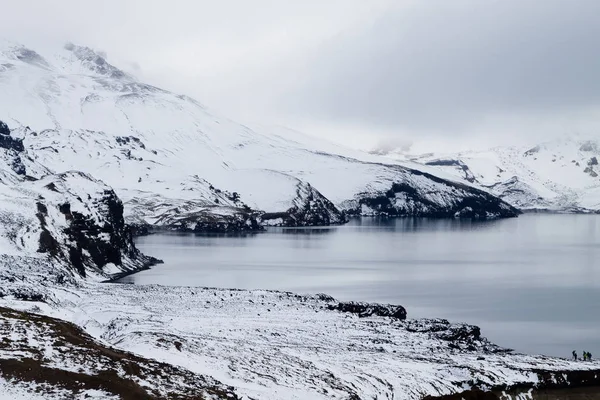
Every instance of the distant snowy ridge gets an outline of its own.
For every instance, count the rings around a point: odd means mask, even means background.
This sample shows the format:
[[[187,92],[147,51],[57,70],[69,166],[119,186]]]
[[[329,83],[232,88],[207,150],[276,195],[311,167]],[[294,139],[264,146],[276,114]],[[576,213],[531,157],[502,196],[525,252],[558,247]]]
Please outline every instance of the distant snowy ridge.
[[[99,54],[88,48],[70,44],[61,49],[35,51],[17,44],[0,43],[0,119],[5,120],[39,164],[54,172],[81,170],[109,184],[124,201],[126,219],[137,224],[159,226],[168,229],[200,230],[204,225],[194,218],[204,217],[206,224],[214,216],[210,228],[216,230],[279,224],[284,225],[337,224],[345,221],[344,212],[364,214],[440,216],[485,218],[515,216],[517,211],[504,204],[494,202],[493,197],[465,186],[455,191],[448,188],[457,186],[443,179],[431,179],[434,169],[413,163],[402,163],[320,142],[290,131],[264,129],[263,133],[215,114],[193,99],[144,84],[110,64]],[[386,194],[392,187],[406,188],[406,192],[398,192],[390,205],[379,209],[372,200]],[[237,193],[236,202],[219,193]],[[445,193],[438,197],[431,192]]]
[[[463,152],[456,154],[431,154],[414,159],[436,169],[441,173],[447,174],[495,195],[516,207],[525,210],[534,210],[564,212],[600,212],[600,143],[596,140],[587,140],[572,138],[568,138],[547,142],[530,148],[524,147],[499,147],[486,151]]]

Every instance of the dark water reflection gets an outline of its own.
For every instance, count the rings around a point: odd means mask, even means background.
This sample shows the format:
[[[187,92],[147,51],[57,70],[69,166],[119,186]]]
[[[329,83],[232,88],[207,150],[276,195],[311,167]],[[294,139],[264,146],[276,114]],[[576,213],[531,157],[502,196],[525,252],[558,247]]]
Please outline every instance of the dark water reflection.
[[[566,356],[575,348],[600,354],[600,216],[550,215],[525,215],[517,219],[481,222],[422,219],[356,219],[342,227],[299,229],[270,229],[267,233],[242,237],[227,237],[180,235],[156,235],[140,238],[138,244],[142,251],[166,260],[165,264],[124,279],[139,284],[185,285],[288,290],[303,293],[328,293],[340,299],[385,302],[405,305],[410,317],[439,317],[481,325],[484,334],[497,343],[527,352]]]

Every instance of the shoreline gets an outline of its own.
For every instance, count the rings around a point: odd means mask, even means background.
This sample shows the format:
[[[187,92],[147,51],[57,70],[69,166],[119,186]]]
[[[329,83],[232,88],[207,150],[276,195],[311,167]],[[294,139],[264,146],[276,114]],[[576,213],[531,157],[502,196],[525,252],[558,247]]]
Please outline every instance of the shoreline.
[[[214,379],[234,389],[237,396],[266,399],[346,399],[354,395],[358,398],[376,396],[410,400],[420,399],[426,395],[445,396],[462,392],[465,384],[493,392],[499,388],[525,393],[537,385],[548,386],[543,379],[544,374],[555,376],[592,370],[600,378],[600,365],[597,361],[585,363],[550,357],[528,355],[509,352],[482,337],[479,328],[468,324],[455,324],[442,319],[403,319],[407,316],[401,307],[368,303],[340,302],[326,295],[305,296],[287,292],[148,285],[111,284],[83,282],[78,288],[57,287],[51,288],[53,303],[43,303],[2,300],[9,307],[60,318],[83,328],[95,338],[115,347]],[[572,387],[580,384],[571,379],[567,384]]]

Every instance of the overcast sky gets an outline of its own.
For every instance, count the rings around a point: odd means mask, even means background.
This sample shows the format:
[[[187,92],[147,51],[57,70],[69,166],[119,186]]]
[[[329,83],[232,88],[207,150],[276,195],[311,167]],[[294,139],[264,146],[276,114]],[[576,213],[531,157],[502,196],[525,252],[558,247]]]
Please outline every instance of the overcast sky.
[[[533,142],[566,134],[600,137],[600,0],[368,0],[270,0],[104,0],[95,2],[78,0],[4,0],[0,17],[0,35],[33,47],[67,41],[105,51],[110,61],[150,83],[191,96],[223,114],[245,121],[282,124],[357,147],[390,146],[413,143],[419,151],[429,146],[478,147],[500,144]]]

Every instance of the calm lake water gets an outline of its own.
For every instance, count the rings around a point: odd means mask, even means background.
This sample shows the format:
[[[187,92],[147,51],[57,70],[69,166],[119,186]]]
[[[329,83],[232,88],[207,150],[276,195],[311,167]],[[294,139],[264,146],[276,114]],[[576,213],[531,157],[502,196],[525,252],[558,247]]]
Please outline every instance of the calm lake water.
[[[480,325],[484,336],[499,344],[524,352],[568,357],[573,349],[589,351],[600,357],[600,216],[530,214],[514,219],[484,222],[425,219],[355,219],[345,226],[313,229],[270,229],[265,233],[234,237],[164,234],[142,237],[137,240],[138,246],[146,253],[163,259],[166,263],[121,280],[138,284],[152,284],[283,290],[301,293],[327,293],[339,299],[401,304],[406,307],[409,318],[438,317]]]

